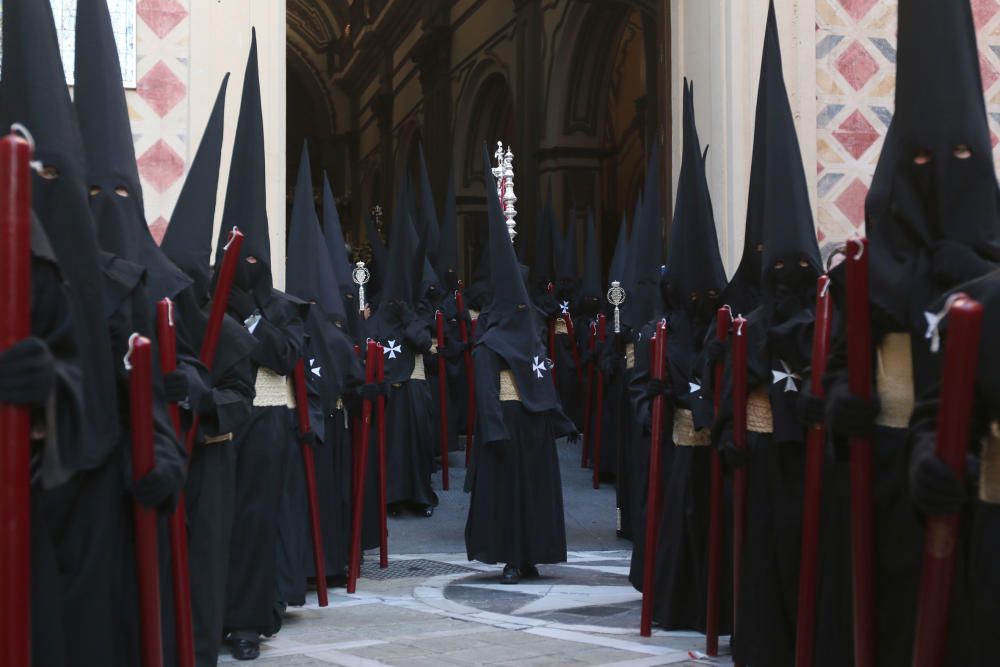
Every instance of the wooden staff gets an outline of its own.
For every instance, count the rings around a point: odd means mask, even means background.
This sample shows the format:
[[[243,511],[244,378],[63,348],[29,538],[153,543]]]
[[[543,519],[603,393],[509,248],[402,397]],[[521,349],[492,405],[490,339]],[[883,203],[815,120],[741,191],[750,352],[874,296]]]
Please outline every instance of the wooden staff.
[[[718,656],[718,642],[720,622],[721,594],[721,560],[722,560],[724,484],[721,458],[717,449],[712,448],[708,551],[706,618],[706,653],[710,656]],[[724,306],[717,311],[716,324],[716,339],[724,343],[728,338],[732,316],[729,306]],[[714,364],[714,412],[717,419],[721,411],[724,363],[720,361]]]
[[[747,377],[747,321],[741,317],[733,319],[733,362],[732,366],[733,406],[733,439],[736,447],[744,451],[747,446],[747,404],[748,400]],[[746,522],[746,506],[747,472],[745,467],[736,467],[733,472],[732,490],[733,498],[733,636],[736,637],[740,594],[740,589]]]
[[[31,414],[28,407],[0,404],[0,550],[0,663],[8,665],[29,665],[31,660],[30,595],[31,573],[30,482]],[[32,153],[30,144],[17,135],[10,134],[0,140],[0,273],[0,352],[31,335],[31,177],[29,165]]]
[[[134,501],[133,508],[135,529],[136,565],[138,578],[139,616],[141,647],[141,664],[145,667],[162,667],[163,661],[158,564],[157,514],[155,508],[147,508]],[[129,351],[125,361],[129,376],[130,404],[130,420],[132,435],[132,463],[133,481],[137,482],[153,471],[155,463],[153,450],[152,383],[151,343],[148,338],[133,334],[129,342]]]
[[[855,667],[875,667],[874,573],[873,569],[874,551],[872,455],[872,443],[870,438],[852,438],[849,442],[849,460],[851,495],[852,578],[854,649]],[[851,393],[865,400],[870,400],[872,392],[872,350],[870,320],[867,239],[850,239],[846,246],[846,270],[847,310],[848,384]]]
[[[312,448],[305,442],[300,443],[303,461],[309,511],[310,530],[312,542],[318,601],[318,607],[328,607],[328,601],[322,531],[320,523],[320,511],[317,492],[314,458]],[[304,360],[300,359],[294,368],[293,377],[299,433],[304,434],[311,432],[309,409],[309,399],[306,385]]]
[[[376,400],[377,446],[378,480],[378,497],[380,517],[380,569],[388,568],[387,523],[386,443],[386,399],[385,395],[379,395]],[[380,344],[376,344],[376,368],[375,373],[378,383],[385,382],[384,367],[384,347]]]
[[[593,473],[593,486],[595,490],[600,488],[601,449],[603,429],[604,388],[604,374],[598,365],[597,372],[595,421],[593,433],[594,450]],[[606,340],[606,318],[605,314],[599,314],[596,335],[598,341],[602,346]],[[598,348],[595,343],[595,350]]]
[[[448,434],[447,409],[447,375],[445,359],[443,355],[445,344],[444,318],[441,311],[437,311],[435,316],[436,320],[438,357],[438,382],[440,415],[440,440],[442,464],[442,487],[445,491],[449,490]]]
[[[467,390],[468,395],[465,457],[465,466],[468,468],[473,439],[473,429],[475,398],[474,389],[474,367],[471,352],[469,348],[469,334],[465,317],[468,312],[465,307],[461,283],[460,289],[456,291],[456,305],[458,313],[458,322],[461,340],[465,348],[463,355],[466,370]]]
[[[966,455],[970,432],[976,370],[978,361],[983,312],[983,306],[962,294],[951,306],[948,312],[948,331],[942,375],[935,455],[949,467],[958,480],[965,479]],[[961,513],[928,515],[925,531],[922,573],[914,651],[913,667],[937,667],[944,664],[948,638],[950,604]]]
[[[592,401],[594,366],[593,359],[596,343],[596,321],[590,325],[590,333],[588,337],[588,349],[590,353],[590,359],[587,364],[584,404],[583,421],[583,432],[581,452],[581,467],[586,468],[588,464],[588,457],[592,431],[590,418],[592,410]]]
[[[353,504],[352,531],[352,536],[347,588],[348,594],[353,594],[356,590],[356,582],[360,575],[361,537],[364,501],[364,491],[367,467],[369,435],[371,427],[372,407],[371,401],[366,399],[362,404],[362,415],[360,427],[359,448],[357,455]],[[365,362],[365,379],[367,384],[374,383],[375,374],[377,363],[377,347],[375,341],[369,340],[367,344],[367,352]]]
[[[804,492],[797,617],[796,667],[812,667],[815,638],[815,614],[817,590],[818,555],[820,531],[823,462],[826,432],[824,422],[808,424],[807,453],[804,480]],[[830,280],[827,275],[818,277],[812,359],[810,393],[819,400],[825,396],[823,381],[829,353],[831,329],[831,313]]]
[[[558,366],[557,361],[557,354],[555,342],[555,318],[550,318],[548,322],[548,342],[549,358],[552,362],[551,376],[554,385],[558,387],[557,376]],[[549,282],[546,288],[548,293],[552,295],[554,291],[554,284]]]
[[[664,403],[663,394],[658,394],[652,401],[651,429],[648,490],[643,568],[643,581],[640,632],[641,636],[647,637],[651,636],[652,610],[655,584],[654,565],[657,543],[657,533],[660,504],[660,466]],[[661,321],[657,324],[655,338],[650,342],[651,364],[651,375],[653,379],[662,381],[664,374],[664,365],[667,335],[665,322]]]
[[[187,533],[184,522],[168,521],[170,543],[172,588],[174,607],[175,637],[178,665],[182,667],[194,667],[195,660]],[[167,374],[176,371],[176,329],[173,317],[173,304],[169,298],[165,298],[157,303],[157,335],[160,365],[163,373]],[[179,407],[172,402],[168,409],[177,439],[183,438]],[[181,493],[175,513],[185,517],[184,498]]]

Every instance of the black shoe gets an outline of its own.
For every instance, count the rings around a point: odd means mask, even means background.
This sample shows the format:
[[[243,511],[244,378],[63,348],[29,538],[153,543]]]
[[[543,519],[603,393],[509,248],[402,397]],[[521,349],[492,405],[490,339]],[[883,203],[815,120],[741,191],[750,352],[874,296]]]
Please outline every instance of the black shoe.
[[[518,568],[510,565],[505,565],[503,572],[500,578],[500,583],[502,584],[511,585],[518,584],[520,579],[520,574]]]
[[[528,565],[521,568],[520,569],[521,576],[527,579],[537,579],[540,575],[538,570],[536,566],[532,565]]]
[[[421,515],[426,518],[430,518],[434,515],[435,509],[433,506],[425,506],[420,512]]]
[[[233,658],[239,661],[246,661],[258,659],[260,655],[260,650],[259,641],[253,641],[249,639],[233,637],[231,640],[231,654]]]

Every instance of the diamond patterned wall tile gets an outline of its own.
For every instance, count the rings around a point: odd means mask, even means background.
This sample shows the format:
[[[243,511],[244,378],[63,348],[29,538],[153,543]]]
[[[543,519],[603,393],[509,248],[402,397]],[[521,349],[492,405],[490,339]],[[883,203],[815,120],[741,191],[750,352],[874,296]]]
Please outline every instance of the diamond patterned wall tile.
[[[139,0],[136,9],[137,14],[159,39],[163,39],[181,23],[188,16],[188,12],[184,5],[176,0]]]

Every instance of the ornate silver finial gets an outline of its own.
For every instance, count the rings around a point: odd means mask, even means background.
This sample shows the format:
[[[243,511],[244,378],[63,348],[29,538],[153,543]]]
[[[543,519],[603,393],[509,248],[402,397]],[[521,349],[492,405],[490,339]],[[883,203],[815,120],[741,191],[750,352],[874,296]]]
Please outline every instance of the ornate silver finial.
[[[611,287],[607,293],[608,302],[615,306],[614,314],[614,333],[620,333],[620,306],[626,301],[626,293],[620,282],[616,280],[611,282]]]
[[[517,198],[514,192],[514,179],[513,160],[514,156],[509,146],[504,152],[502,141],[497,141],[497,150],[493,157],[497,160],[497,166],[490,169],[497,182],[497,189],[508,232],[512,243],[517,235],[515,218],[517,214],[515,207]]]
[[[370,272],[363,261],[358,261],[352,273],[353,282],[358,285],[359,299],[359,311],[364,311],[366,307],[365,292],[365,285],[370,281]]]

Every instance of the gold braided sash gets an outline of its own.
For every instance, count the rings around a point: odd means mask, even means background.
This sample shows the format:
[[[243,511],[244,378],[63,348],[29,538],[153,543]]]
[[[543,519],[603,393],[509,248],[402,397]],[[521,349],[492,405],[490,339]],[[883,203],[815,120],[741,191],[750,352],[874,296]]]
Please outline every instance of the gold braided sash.
[[[893,333],[885,336],[877,352],[876,386],[881,403],[881,411],[876,420],[877,424],[892,428],[907,428],[914,408],[914,393],[910,335],[903,333]]]
[[[564,334],[568,335],[568,328],[565,320],[560,317],[555,320],[554,325],[554,331],[555,335]]]
[[[710,433],[706,430],[695,430],[693,420],[693,413],[689,410],[683,409],[679,409],[674,412],[673,435],[673,439],[676,446],[697,447],[710,446],[711,442]]]
[[[749,394],[747,404],[747,431],[757,433],[773,433],[773,416],[769,396],[767,390],[763,388],[756,388]]]
[[[499,381],[499,398],[501,402],[511,401],[522,402],[512,371],[508,369],[500,370]]]
[[[414,364],[414,368],[410,378],[410,380],[426,380],[425,362],[423,354],[415,357]]]
[[[256,407],[265,407],[288,406],[290,399],[290,386],[286,378],[265,367],[259,367],[255,383],[255,396],[253,404]]]
[[[979,498],[982,502],[992,504],[1000,504],[1000,424],[997,420],[993,420],[990,425],[989,432],[983,439],[982,444],[979,486]]]
[[[628,343],[626,346],[625,356],[626,362],[626,369],[633,369],[635,366],[635,347],[634,343]]]

